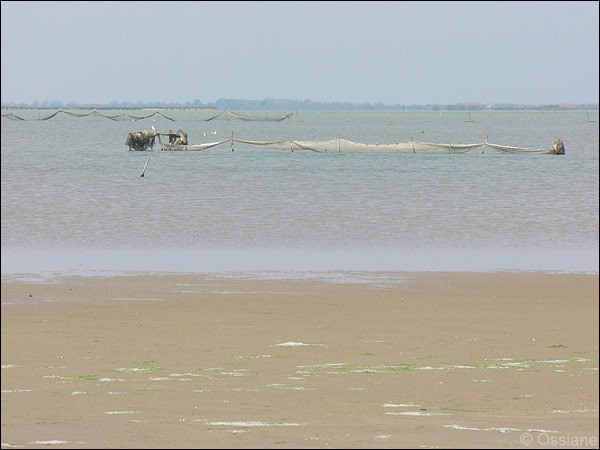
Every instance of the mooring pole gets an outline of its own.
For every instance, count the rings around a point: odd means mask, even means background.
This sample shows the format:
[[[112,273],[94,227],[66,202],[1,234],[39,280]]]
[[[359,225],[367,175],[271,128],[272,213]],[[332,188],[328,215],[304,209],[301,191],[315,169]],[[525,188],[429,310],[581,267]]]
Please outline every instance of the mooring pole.
[[[231,150],[233,153],[234,149],[234,143],[233,145],[234,139],[234,133],[232,130],[231,141]]]
[[[149,162],[150,158],[150,156],[148,156],[148,158],[146,162],[142,172],[140,176],[140,177],[144,177],[145,171]]]

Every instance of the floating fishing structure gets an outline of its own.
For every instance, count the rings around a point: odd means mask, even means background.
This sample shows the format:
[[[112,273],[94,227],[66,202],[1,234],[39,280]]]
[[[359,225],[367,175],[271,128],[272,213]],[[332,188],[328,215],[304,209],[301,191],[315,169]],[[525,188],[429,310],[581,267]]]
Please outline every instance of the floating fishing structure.
[[[180,129],[176,132],[160,133],[152,126],[152,129],[129,133],[125,142],[130,150],[145,151],[153,148],[155,138],[158,138],[161,151],[200,151],[230,142],[232,151],[234,142],[256,147],[283,150],[305,150],[320,153],[335,153],[342,154],[354,153],[423,154],[461,154],[483,147],[482,154],[486,147],[505,153],[533,153],[565,155],[565,147],[562,139],[555,139],[550,148],[529,148],[488,143],[487,136],[484,142],[471,144],[445,144],[415,141],[399,142],[388,144],[371,144],[352,141],[341,138],[315,141],[301,140],[262,141],[235,139],[232,132],[231,137],[220,141],[192,145],[188,144],[188,135]],[[161,136],[168,136],[168,143],[162,143]]]
[[[125,143],[129,148],[129,150],[140,151],[145,151],[153,148],[155,139],[159,134],[153,125],[151,130],[144,130],[137,132],[129,132],[126,139]]]

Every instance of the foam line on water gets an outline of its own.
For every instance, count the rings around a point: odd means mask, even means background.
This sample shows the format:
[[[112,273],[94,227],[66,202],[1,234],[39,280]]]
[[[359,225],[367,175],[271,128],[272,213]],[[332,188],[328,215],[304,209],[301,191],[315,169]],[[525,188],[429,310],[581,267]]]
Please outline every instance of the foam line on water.
[[[82,250],[34,251],[2,250],[1,271],[3,276],[21,274],[35,280],[34,274],[41,275],[56,272],[64,274],[111,276],[125,272],[227,273],[231,272],[272,272],[273,276],[284,273],[289,278],[303,276],[311,272],[370,272],[393,271],[406,272],[437,271],[484,272],[507,271],[534,271],[580,273],[598,273],[598,248],[591,249],[525,250],[497,250],[489,249],[477,250],[451,249],[429,250],[297,250],[172,250]]]

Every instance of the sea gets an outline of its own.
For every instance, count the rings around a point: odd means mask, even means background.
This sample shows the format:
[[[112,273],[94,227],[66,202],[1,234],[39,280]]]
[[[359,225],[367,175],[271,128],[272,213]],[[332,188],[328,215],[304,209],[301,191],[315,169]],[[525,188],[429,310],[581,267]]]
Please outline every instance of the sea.
[[[274,117],[289,112],[295,113],[283,121],[245,121],[224,115],[208,120],[220,111],[197,109],[162,109],[163,116],[115,121],[98,116],[76,117],[61,113],[46,121],[39,120],[56,110],[2,109],[2,115],[12,113],[28,120],[1,119],[1,275],[56,273],[77,274],[143,272],[279,274],[283,276],[323,272],[466,271],[470,272],[537,271],[564,273],[598,273],[599,129],[598,110],[520,111],[401,111],[235,111],[254,116]],[[508,154],[485,147],[462,154],[345,154],[265,149],[231,141],[200,152],[161,152],[158,143],[147,152],[129,151],[125,143],[128,132],[150,129],[153,125],[159,132],[184,130],[191,145],[230,139],[264,141],[346,139],[367,144],[413,141],[460,144],[489,143],[530,148],[550,148],[557,137],[565,143],[566,155]],[[106,115],[146,116],[158,110],[101,110]]]

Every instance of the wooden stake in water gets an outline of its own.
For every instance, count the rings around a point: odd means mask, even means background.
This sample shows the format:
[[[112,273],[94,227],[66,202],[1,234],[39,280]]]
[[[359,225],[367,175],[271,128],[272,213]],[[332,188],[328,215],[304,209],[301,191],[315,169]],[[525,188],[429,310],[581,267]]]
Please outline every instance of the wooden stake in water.
[[[148,156],[148,158],[146,162],[142,172],[140,176],[140,177],[144,177],[146,169],[150,159],[150,156]]]
[[[587,108],[586,110],[587,118],[587,122],[589,123],[593,123],[594,121],[589,119],[589,112]]]
[[[233,153],[234,149],[234,143],[233,145],[234,139],[234,133],[232,130],[231,141],[231,150]]]

